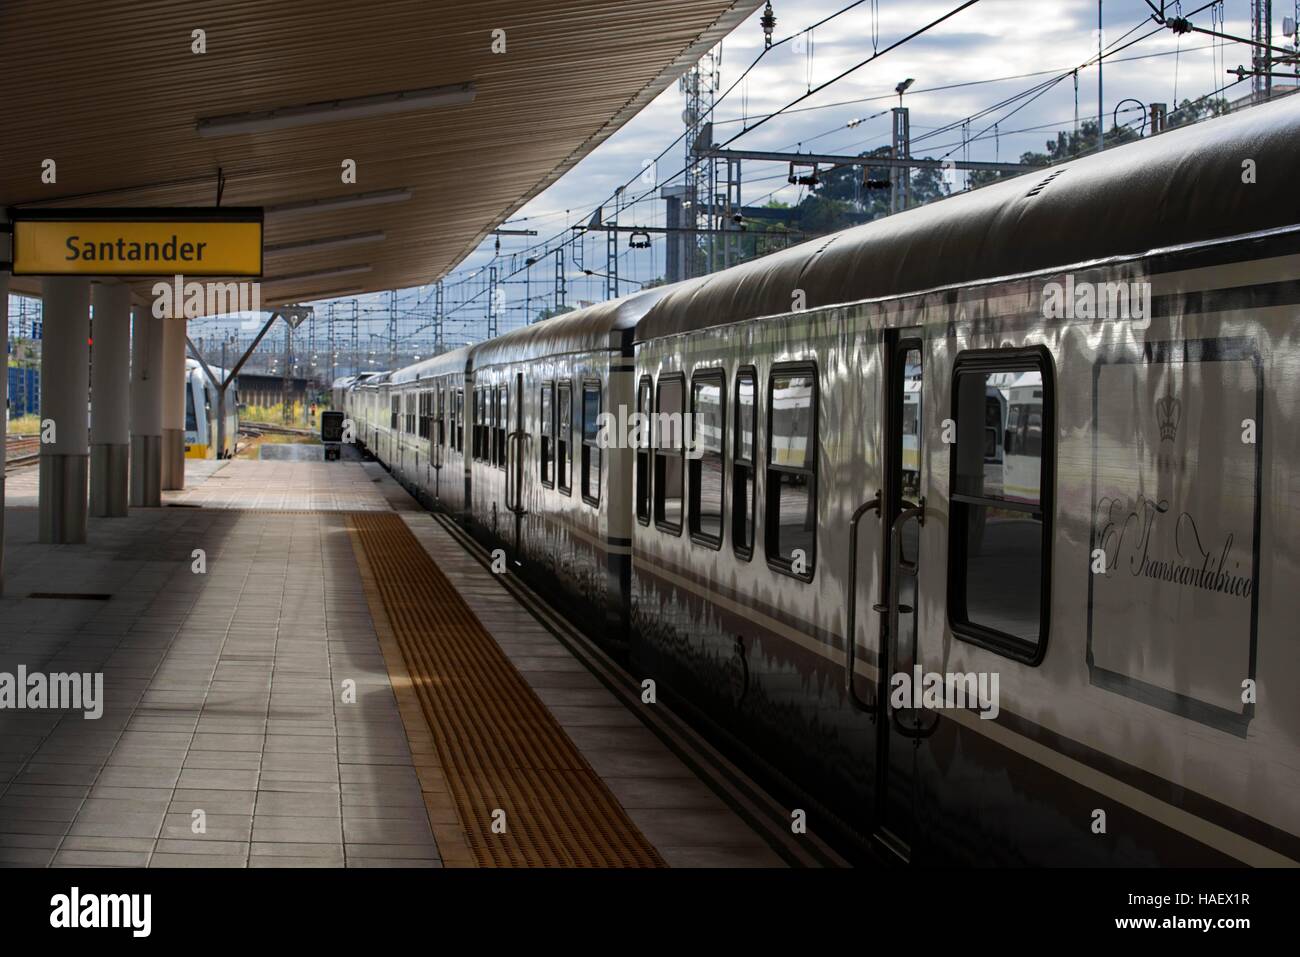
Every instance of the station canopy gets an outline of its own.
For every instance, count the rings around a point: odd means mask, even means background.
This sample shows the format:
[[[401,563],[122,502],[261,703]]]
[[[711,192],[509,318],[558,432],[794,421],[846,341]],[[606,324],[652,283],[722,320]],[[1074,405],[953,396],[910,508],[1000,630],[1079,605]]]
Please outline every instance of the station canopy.
[[[457,0],[302,0],[200,4],[175,0],[65,0],[8,0],[0,8],[0,94],[6,126],[0,141],[0,205],[24,208],[200,206],[221,206],[266,208],[262,302],[267,305],[421,285],[442,277],[498,226],[609,137],[758,7],[762,0]],[[37,292],[40,280],[15,276],[13,290]],[[343,183],[344,161],[355,161],[355,184]],[[152,280],[136,287],[145,296]]]

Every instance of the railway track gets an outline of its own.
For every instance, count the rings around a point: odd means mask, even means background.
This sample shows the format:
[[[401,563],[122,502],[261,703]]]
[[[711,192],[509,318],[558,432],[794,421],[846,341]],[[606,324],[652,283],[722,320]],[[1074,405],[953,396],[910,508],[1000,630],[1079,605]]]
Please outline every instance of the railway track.
[[[6,442],[5,472],[36,463],[39,458],[39,438],[35,436],[23,436],[7,435]]]

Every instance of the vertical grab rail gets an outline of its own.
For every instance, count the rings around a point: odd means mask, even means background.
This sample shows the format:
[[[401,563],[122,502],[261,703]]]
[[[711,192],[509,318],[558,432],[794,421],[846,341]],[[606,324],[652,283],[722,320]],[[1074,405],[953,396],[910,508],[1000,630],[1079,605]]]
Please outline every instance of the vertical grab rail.
[[[874,511],[878,518],[881,514],[882,492],[878,489],[873,499],[867,501],[856,509],[850,520],[848,577],[846,582],[847,596],[846,623],[846,657],[845,688],[852,704],[859,710],[871,715],[873,722],[878,711],[878,703],[874,701],[864,701],[858,697],[855,686],[856,632],[857,564],[857,538],[860,521],[868,511]]]
[[[507,462],[506,483],[506,506],[509,511],[518,516],[526,514],[522,501],[522,483],[526,444],[530,445],[531,435],[522,429],[517,429],[507,435],[507,443],[513,443],[515,453],[514,462]],[[511,492],[512,485],[514,489],[514,496],[512,501]]]
[[[902,531],[909,520],[916,519],[918,527],[923,527],[925,518],[925,499],[921,498],[918,505],[907,504],[894,520],[890,533],[890,561],[889,642],[896,642],[898,637],[898,622],[900,613],[915,614],[916,608],[903,606],[899,600],[901,578],[904,574],[916,580],[920,563],[906,560],[903,554]],[[938,716],[927,726],[921,724],[919,717],[914,725],[904,724],[898,711],[886,706],[893,728],[904,737],[916,739],[932,736],[938,725]],[[913,639],[916,645],[917,629],[914,621]]]

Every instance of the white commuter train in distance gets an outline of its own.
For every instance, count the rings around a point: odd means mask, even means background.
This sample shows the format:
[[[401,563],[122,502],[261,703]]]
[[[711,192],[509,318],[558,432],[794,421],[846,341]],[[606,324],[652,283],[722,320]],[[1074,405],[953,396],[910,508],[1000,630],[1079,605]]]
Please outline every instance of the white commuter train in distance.
[[[185,456],[194,459],[228,458],[234,455],[237,447],[238,427],[238,380],[233,381],[226,392],[224,442],[223,448],[218,449],[218,401],[216,388],[208,378],[198,360],[187,357],[186,364]],[[226,371],[210,365],[211,372],[219,378],[224,378]]]

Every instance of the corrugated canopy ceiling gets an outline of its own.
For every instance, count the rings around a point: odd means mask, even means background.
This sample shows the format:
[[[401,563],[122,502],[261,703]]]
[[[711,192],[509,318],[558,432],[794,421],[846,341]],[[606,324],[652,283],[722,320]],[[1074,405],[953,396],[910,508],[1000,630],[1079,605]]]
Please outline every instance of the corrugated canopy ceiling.
[[[44,206],[211,206],[216,200],[218,168],[225,178],[222,206],[268,206],[408,190],[410,199],[335,210],[267,216],[264,304],[419,285],[440,278],[503,221],[614,132],[761,4],[759,0],[479,0],[243,0],[190,4],[171,0],[8,0],[0,6],[0,93],[5,124],[0,143],[0,204]],[[472,103],[264,132],[200,136],[198,120],[468,83],[475,87]],[[273,247],[370,234],[358,242],[276,254]],[[357,163],[356,185],[340,181],[345,158]],[[57,162],[57,183],[42,183],[42,161]],[[191,52],[195,29],[206,31],[206,54]],[[506,53],[491,51],[496,29],[505,30]],[[37,290],[32,280],[14,279],[15,290]]]

